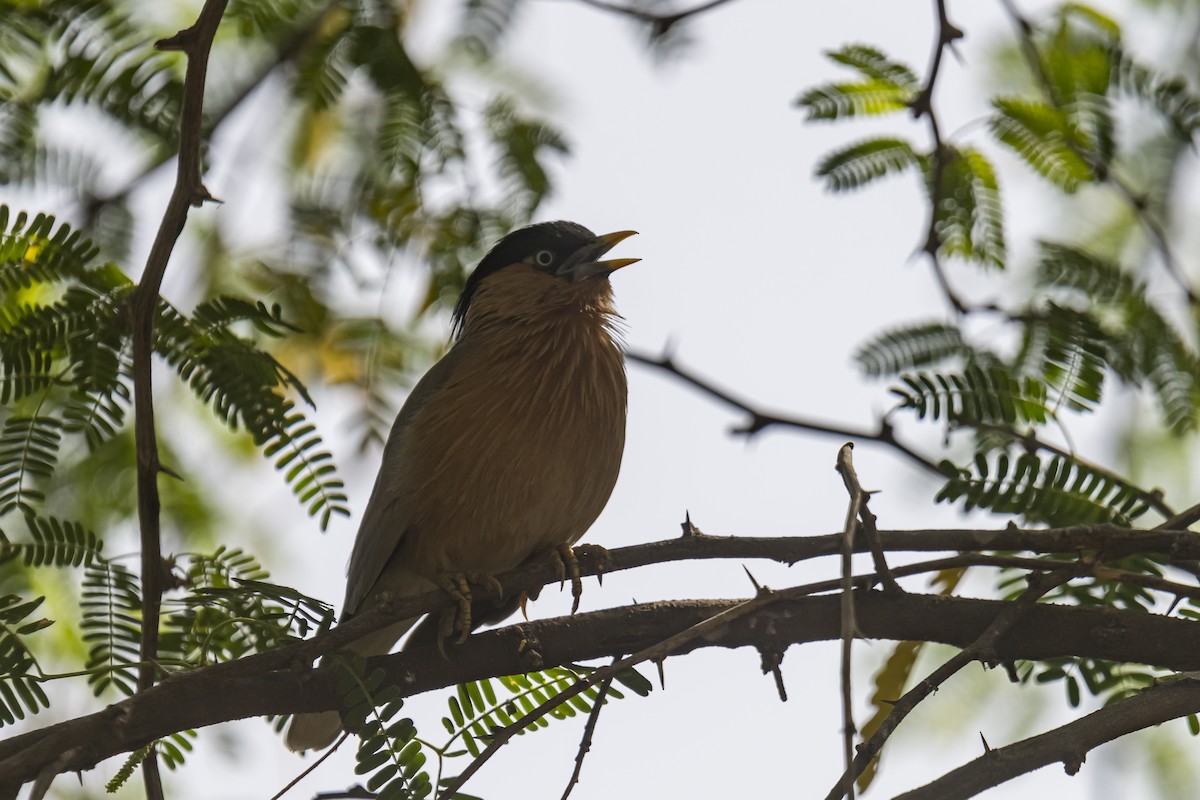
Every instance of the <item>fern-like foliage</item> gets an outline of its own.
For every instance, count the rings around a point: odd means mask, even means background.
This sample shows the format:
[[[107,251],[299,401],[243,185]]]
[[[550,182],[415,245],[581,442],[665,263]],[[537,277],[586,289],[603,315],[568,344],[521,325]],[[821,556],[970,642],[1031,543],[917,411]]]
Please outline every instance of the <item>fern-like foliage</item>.
[[[862,116],[875,116],[906,109],[915,98],[919,89],[916,77],[909,68],[888,58],[881,50],[865,45],[850,45],[826,54],[832,61],[856,70],[861,76],[858,81],[828,83],[808,90],[797,99],[796,104],[806,111],[808,120],[833,120]]]
[[[343,485],[314,425],[285,393],[291,391],[312,406],[303,383],[273,357],[229,330],[228,325],[236,319],[251,319],[256,325],[270,329],[280,324],[273,311],[244,304],[231,307],[226,298],[217,298],[216,305],[206,304],[197,310],[198,315],[190,320],[165,303],[161,303],[156,328],[156,347],[201,400],[211,405],[218,418],[235,429],[244,428],[284,475],[298,499],[326,527],[332,514],[348,514]]]
[[[85,667],[89,672],[88,681],[97,697],[111,687],[126,695],[134,694],[137,678],[137,665],[140,655],[141,617],[142,608],[140,582],[137,576],[120,562],[106,561],[85,568],[81,600],[83,641],[90,649]]]
[[[1056,328],[1065,340],[1075,339],[1078,347],[1091,350],[1093,360],[1100,359],[1127,383],[1148,388],[1158,401],[1169,428],[1179,434],[1194,430],[1197,424],[1197,410],[1200,406],[1200,359],[1194,349],[1150,299],[1145,286],[1117,264],[1077,248],[1055,243],[1043,242],[1036,279],[1043,290],[1057,293],[1063,300],[1082,310],[1070,312],[1052,309],[1043,322]],[[1071,326],[1081,335],[1073,337]]]
[[[1181,75],[1164,75],[1158,70],[1142,63],[1134,56],[1118,45],[1114,45],[1110,50],[1115,85],[1120,90],[1147,103],[1156,110],[1174,136],[1184,142],[1192,142],[1197,128],[1200,123],[1200,97]]]
[[[25,718],[26,713],[35,714],[41,709],[49,707],[49,702],[36,676],[31,674],[36,668],[36,662],[25,640],[29,636],[49,626],[52,621],[42,618],[30,618],[43,602],[45,597],[28,599],[12,594],[0,597],[0,727]]]
[[[314,632],[326,630],[333,622],[332,608],[295,590],[268,582],[269,574],[253,556],[241,550],[222,548],[211,554],[196,554],[189,556],[184,582],[189,591],[183,598],[168,598],[164,603],[165,616],[159,651],[172,655],[183,663],[195,665],[232,660],[248,654],[278,648]]]
[[[47,517],[28,516],[26,520],[31,541],[12,541],[0,535],[0,564],[20,558],[25,567],[68,567],[93,566],[102,556],[103,543],[96,534],[79,523]]]
[[[511,726],[523,715],[546,702],[554,695],[567,689],[583,677],[593,672],[593,668],[576,665],[569,668],[551,668],[543,671],[476,681],[457,686],[456,694],[448,698],[449,716],[443,717],[442,722],[450,736],[444,747],[452,755],[459,740],[472,757],[478,757],[495,730]],[[553,720],[561,720],[589,713],[599,698],[599,688],[592,686],[552,709],[548,720],[544,715],[517,733],[519,735],[547,728]],[[647,696],[653,686],[635,669],[621,671],[614,679],[640,696]],[[625,694],[611,685],[604,698],[623,699]],[[499,686],[508,694],[502,697],[497,691]]]
[[[828,154],[820,163],[816,170],[817,176],[825,179],[827,189],[838,192],[860,188],[884,176],[903,172],[912,167],[920,165],[920,159],[908,141],[894,137],[878,137],[856,143]]]
[[[992,460],[980,453],[966,466],[958,466],[947,460],[938,465],[948,480],[936,496],[939,502],[962,501],[965,509],[980,508],[1003,514],[1019,514],[1029,521],[1056,525],[1102,523],[1129,525],[1149,509],[1137,489],[1114,478],[1066,458],[1056,456],[1044,461],[1031,452],[1022,452],[1014,459],[1009,452],[1000,452]]]
[[[1039,314],[1031,316],[1024,325],[1022,348],[1016,360],[1020,370],[1039,377],[1047,386],[1052,396],[1050,404],[1055,413],[1063,407],[1082,412],[1093,411],[1100,402],[1109,360],[1108,336],[1091,315],[1060,307],[1051,303]]]
[[[940,185],[934,190],[933,183],[938,176],[938,168],[932,159],[926,159],[926,179],[932,195],[939,199],[935,211],[934,227],[938,237],[940,256],[956,257],[988,267],[1004,268],[1006,260],[1004,219],[997,176],[989,159],[979,150],[971,147],[955,148],[946,146],[938,157],[941,161]]]
[[[33,413],[9,415],[0,429],[0,513],[14,507],[30,514],[44,498],[38,485],[52,476],[65,435],[80,435],[93,448],[123,428],[131,396],[132,374],[125,302],[134,285],[114,265],[90,266],[97,248],[76,232],[45,215],[10,217],[7,207],[0,207],[0,402],[28,401]],[[288,396],[289,392],[312,405],[303,384],[274,358],[232,330],[241,325],[274,338],[295,330],[282,317],[282,308],[221,295],[198,305],[190,318],[161,303],[154,346],[203,400],[212,403],[219,417],[232,426],[245,428],[287,479],[301,503],[326,526],[332,513],[348,514],[343,485],[316,429]],[[32,304],[22,299],[36,289],[54,300]]]
[[[1018,379],[1003,367],[995,366],[986,369],[977,365],[970,365],[961,373],[918,372],[900,375],[901,385],[893,386],[890,392],[898,398],[901,408],[913,409],[919,419],[943,420],[956,424],[966,424],[992,422],[1008,424],[1021,423],[1044,423],[1050,418],[1045,386],[1032,378]]]
[[[940,322],[915,324],[884,332],[860,346],[853,358],[868,376],[876,377],[896,375],[907,370],[938,365],[954,360],[982,362],[994,357],[973,348],[964,338],[958,326]]]
[[[1065,113],[1044,102],[1019,97],[997,98],[993,103],[994,111],[988,122],[990,130],[997,140],[1011,148],[1039,174],[1067,192],[1075,192],[1079,184],[1096,180],[1096,175],[1082,155],[1083,145],[1077,138],[1077,131],[1070,126]]]
[[[337,689],[344,710],[343,719],[346,729],[359,734],[359,745],[356,755],[356,774],[369,775],[368,790],[378,792],[377,797],[392,800],[412,800],[429,796],[434,788],[428,773],[423,767],[427,759],[422,742],[416,736],[416,729],[411,719],[395,719],[404,704],[399,688],[385,683],[386,674],[382,669],[365,674],[365,660],[355,654],[340,653],[334,658],[341,668],[338,674]]]

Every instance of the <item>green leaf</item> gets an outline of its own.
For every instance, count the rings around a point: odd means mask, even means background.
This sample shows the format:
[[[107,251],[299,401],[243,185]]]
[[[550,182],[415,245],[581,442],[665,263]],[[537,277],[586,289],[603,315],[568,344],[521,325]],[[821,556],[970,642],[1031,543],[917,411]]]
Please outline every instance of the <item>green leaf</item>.
[[[996,365],[986,369],[972,364],[962,373],[939,373],[925,372],[907,373],[900,376],[901,383],[890,390],[899,400],[899,407],[913,410],[920,419],[944,420],[956,424],[991,423],[1044,423],[1049,417],[1045,387],[1033,378],[1014,376],[1002,366]]]
[[[944,257],[957,257],[989,267],[1000,268],[1005,267],[1006,251],[1003,214],[997,179],[990,161],[979,151],[973,148],[956,149],[946,145],[938,157],[941,161],[940,187],[937,192],[934,226],[939,244],[938,253]],[[937,164],[927,159],[926,180],[931,187],[938,174]]]
[[[1055,525],[1101,523],[1113,523],[1127,526],[1149,509],[1136,488],[1067,458],[1056,456],[1044,462],[1032,453],[1021,451],[1014,463],[1009,453],[1002,451],[990,461],[981,453],[967,466],[961,468],[945,460],[938,467],[949,478],[936,497],[938,502],[962,501],[965,511],[980,508],[1003,514],[1017,514],[1029,521]]]
[[[977,360],[979,356],[963,338],[959,326],[938,322],[915,324],[881,333],[858,348],[854,358],[866,375],[874,377],[893,375],[913,368],[932,366],[956,359]]]
[[[837,192],[856,189],[889,174],[899,173],[920,164],[920,160],[907,141],[892,137],[880,137],[862,141],[831,153],[824,158],[816,169],[817,176],[825,179],[827,189]]]
[[[1021,98],[998,98],[993,101],[994,112],[989,119],[989,128],[998,141],[1010,147],[1040,175],[1069,193],[1074,193],[1080,184],[1093,181],[1097,176],[1081,154],[1083,145],[1076,132],[1069,127],[1065,113],[1045,103]]]

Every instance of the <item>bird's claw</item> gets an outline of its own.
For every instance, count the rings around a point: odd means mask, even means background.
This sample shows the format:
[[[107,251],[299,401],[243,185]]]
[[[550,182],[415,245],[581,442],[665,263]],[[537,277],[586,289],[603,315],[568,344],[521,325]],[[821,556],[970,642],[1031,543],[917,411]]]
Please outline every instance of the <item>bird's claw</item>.
[[[471,584],[484,585],[490,588],[499,600],[504,597],[504,588],[495,575],[478,573],[455,573],[442,576],[438,585],[455,600],[456,605],[444,611],[439,623],[438,646],[444,657],[444,642],[454,636],[455,644],[464,644],[472,629],[473,616],[471,607],[473,599]]]
[[[561,588],[568,577],[571,583],[573,600],[571,614],[575,614],[578,610],[582,593],[582,583],[579,563],[574,551],[570,545],[563,544],[551,551],[551,558]]]

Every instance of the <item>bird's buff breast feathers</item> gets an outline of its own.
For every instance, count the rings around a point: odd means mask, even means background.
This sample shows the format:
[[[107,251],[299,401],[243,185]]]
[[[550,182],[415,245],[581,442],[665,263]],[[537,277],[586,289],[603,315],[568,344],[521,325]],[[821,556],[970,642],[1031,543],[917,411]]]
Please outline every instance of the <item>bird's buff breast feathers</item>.
[[[603,509],[617,480],[624,444],[627,390],[622,354],[612,335],[610,313],[599,319],[579,320],[566,315],[497,335],[497,343],[462,341],[470,349],[432,401],[414,415],[405,440],[407,475],[397,476],[408,494],[408,516],[397,555],[408,570],[428,576],[446,572],[500,573],[547,549],[579,540]]]

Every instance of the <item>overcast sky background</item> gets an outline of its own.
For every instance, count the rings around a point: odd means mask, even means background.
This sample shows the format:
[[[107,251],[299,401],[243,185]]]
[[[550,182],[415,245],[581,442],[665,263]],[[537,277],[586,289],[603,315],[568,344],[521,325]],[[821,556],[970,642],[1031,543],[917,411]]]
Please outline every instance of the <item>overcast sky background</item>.
[[[679,362],[765,408],[853,427],[871,427],[890,404],[885,385],[865,383],[850,361],[857,344],[889,325],[947,315],[924,260],[913,257],[926,215],[915,177],[906,175],[849,197],[828,196],[811,177],[814,165],[830,148],[884,130],[906,132],[923,143],[925,130],[902,114],[878,124],[808,125],[791,103],[804,88],[846,75],[820,54],[850,41],[875,44],[924,73],[933,35],[933,3],[853,0],[822,4],[737,0],[701,17],[690,29],[696,44],[679,58],[656,63],[629,22],[570,0],[528,2],[503,56],[553,90],[573,154],[556,172],[558,189],[538,217],[574,219],[598,232],[632,228],[641,232],[616,253],[644,259],[613,279],[632,348],[653,354],[671,345]],[[666,662],[666,690],[611,704],[603,713],[575,797],[823,797],[841,771],[837,643],[791,648],[781,668],[792,699],[781,704],[754,651],[706,651]],[[814,535],[841,530],[848,502],[833,464],[841,439],[771,431],[749,442],[726,434],[740,419],[663,374],[632,365],[628,444],[622,475],[608,508],[584,540],[612,548],[678,536],[685,510],[702,530],[713,535]],[[944,687],[893,737],[873,797],[887,797],[922,784],[980,754],[980,732],[996,747],[1066,720],[1061,687],[1025,692],[1006,686],[1004,676],[972,666]],[[172,796],[267,798],[309,763],[287,752],[260,720],[225,725],[246,740],[208,730]],[[559,797],[571,773],[583,721],[582,717],[510,743],[464,790],[490,799]],[[987,97],[979,85],[989,46],[1010,31],[996,3],[956,2],[950,14],[967,35],[959,50],[973,78],[950,59],[937,97],[946,133],[980,143]],[[620,573],[585,585],[583,611],[663,598],[746,597],[752,590],[739,562],[707,561]],[[886,449],[865,444],[855,451],[856,466],[883,528],[958,526],[964,519],[951,509],[931,505],[936,484]],[[1091,754],[1081,774],[1071,779],[1052,767],[987,794],[996,799],[1035,796],[1066,798],[1150,797],[1136,750],[1109,746]],[[270,565],[275,579],[320,597],[338,600],[357,519],[337,520],[323,537],[296,512],[292,560]],[[411,48],[432,57],[449,34],[457,4],[425,2],[417,13]],[[351,442],[332,440],[356,511],[364,508],[379,454],[356,458]],[[353,785],[353,746],[349,745],[287,796],[304,798]],[[838,574],[834,561],[783,566],[746,563],[760,581],[776,589]],[[857,644],[856,721],[865,722],[871,675],[890,643]],[[441,741],[442,697],[410,700],[406,710],[426,736]],[[273,526],[295,507],[284,487],[275,487],[250,512]],[[1013,246],[1038,216],[1008,196]],[[569,603],[552,590],[530,608],[532,619],[564,614]],[[217,197],[236,172],[217,164],[209,187]],[[1035,186],[1002,160],[1005,189]],[[334,438],[341,423],[335,406],[321,408],[324,431]],[[1081,451],[1099,459],[1108,451],[1082,429]],[[253,211],[231,203],[204,212],[233,218]],[[232,770],[219,752],[234,746],[243,754]],[[912,437],[934,452],[938,436]],[[1000,526],[1004,520],[980,518],[973,523]],[[977,286],[960,268],[955,279]]]

